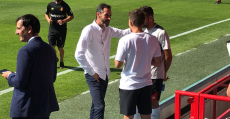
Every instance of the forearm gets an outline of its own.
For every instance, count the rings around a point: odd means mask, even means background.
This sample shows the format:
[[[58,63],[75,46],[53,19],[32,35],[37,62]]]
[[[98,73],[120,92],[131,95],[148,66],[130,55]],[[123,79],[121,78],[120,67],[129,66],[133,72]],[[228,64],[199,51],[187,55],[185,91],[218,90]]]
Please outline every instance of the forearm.
[[[74,18],[74,15],[70,16],[66,17],[68,18],[61,20],[65,23],[66,23],[70,21]]]
[[[159,57],[153,57],[152,60],[151,65],[155,66],[156,67],[160,67],[162,63],[161,56]]]
[[[115,60],[114,59],[115,64],[115,68],[119,69],[120,68],[122,67],[123,63],[123,62]]]
[[[172,59],[171,57],[170,59],[168,59],[164,61],[165,67],[165,71],[167,74],[167,72],[171,65]]]
[[[85,53],[81,51],[76,50],[75,55],[75,57],[80,66],[84,69],[84,71],[88,73],[88,74],[92,76],[93,74],[94,76],[95,72],[88,62],[87,61],[86,56],[85,58]]]
[[[49,23],[50,18],[49,15],[45,14],[45,17],[48,23]]]
[[[165,57],[164,59],[165,69],[166,74],[171,65],[172,60],[172,56],[171,49],[166,49],[168,50],[164,50]]]

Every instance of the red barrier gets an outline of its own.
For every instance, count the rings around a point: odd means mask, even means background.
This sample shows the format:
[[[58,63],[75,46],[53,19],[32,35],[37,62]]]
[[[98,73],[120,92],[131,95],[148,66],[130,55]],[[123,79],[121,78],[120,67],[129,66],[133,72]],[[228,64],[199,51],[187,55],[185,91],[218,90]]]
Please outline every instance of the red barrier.
[[[215,119],[216,117],[216,101],[225,101],[230,102],[230,98],[228,97],[222,96],[218,96],[217,93],[217,88],[220,87],[224,87],[224,88],[228,87],[228,85],[224,83],[230,80],[230,75],[229,75],[220,79],[214,83],[205,88],[199,92],[198,93],[185,91],[176,90],[175,95],[175,119],[180,119],[181,117],[181,96],[187,96],[191,97],[186,101],[191,105],[190,112],[190,119],[204,119],[205,117],[205,99],[208,99],[213,100],[212,118]],[[230,114],[230,109],[229,109],[219,116],[218,119],[222,119],[225,115]],[[212,90],[213,92],[213,94],[207,94],[211,92]]]

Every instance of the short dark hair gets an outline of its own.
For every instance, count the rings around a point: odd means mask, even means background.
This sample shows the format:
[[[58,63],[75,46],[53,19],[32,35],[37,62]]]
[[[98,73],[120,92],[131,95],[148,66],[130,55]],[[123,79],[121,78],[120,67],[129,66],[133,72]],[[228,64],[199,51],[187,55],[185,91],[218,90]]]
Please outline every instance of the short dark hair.
[[[147,16],[151,16],[151,14],[154,18],[154,13],[152,8],[149,6],[143,6],[138,9],[142,10],[145,14]]]
[[[103,3],[101,3],[97,8],[96,13],[99,12],[99,13],[103,13],[103,9],[106,8],[111,9],[111,6],[107,4]]]
[[[130,12],[129,13],[129,18],[133,23],[133,25],[138,27],[144,24],[145,20],[145,16],[144,12],[139,9],[136,9]]]
[[[32,28],[32,32],[33,34],[41,32],[40,31],[40,22],[39,21],[34,15],[30,14],[26,14],[22,16],[17,18],[16,23],[20,20],[24,21],[23,22],[23,26],[26,27],[31,26]]]

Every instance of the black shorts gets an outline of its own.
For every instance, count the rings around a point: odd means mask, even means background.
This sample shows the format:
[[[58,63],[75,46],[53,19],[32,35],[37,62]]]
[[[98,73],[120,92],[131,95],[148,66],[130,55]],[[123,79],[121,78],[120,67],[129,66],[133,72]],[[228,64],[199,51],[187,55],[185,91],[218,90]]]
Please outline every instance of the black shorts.
[[[152,89],[152,93],[151,100],[154,101],[157,99],[158,102],[160,99],[162,86],[163,82],[163,79],[152,79],[152,84],[153,82]]]
[[[146,86],[144,87],[139,89],[133,90],[127,90],[119,89],[120,105],[120,114],[122,114],[128,116],[136,114],[136,105],[138,108],[138,112],[143,115],[146,115],[151,114],[152,110],[151,103],[151,90],[152,86]]]
[[[49,32],[48,35],[48,40],[50,45],[52,46],[56,46],[60,48],[64,47],[66,36],[67,31],[62,31],[61,33],[53,32]]]

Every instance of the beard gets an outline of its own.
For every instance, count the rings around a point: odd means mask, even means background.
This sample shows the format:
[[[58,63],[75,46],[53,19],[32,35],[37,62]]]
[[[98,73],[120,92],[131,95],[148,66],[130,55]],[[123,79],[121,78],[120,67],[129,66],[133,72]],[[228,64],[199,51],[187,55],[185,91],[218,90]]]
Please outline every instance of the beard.
[[[110,26],[109,25],[110,20],[104,20],[100,19],[101,24],[106,27]]]
[[[143,26],[143,28],[147,28],[148,24],[146,22]]]

